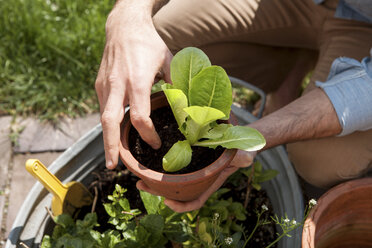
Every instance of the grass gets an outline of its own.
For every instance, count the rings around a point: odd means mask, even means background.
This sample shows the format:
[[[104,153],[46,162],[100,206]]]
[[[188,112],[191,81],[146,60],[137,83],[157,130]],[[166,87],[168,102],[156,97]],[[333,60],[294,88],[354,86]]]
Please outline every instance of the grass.
[[[4,112],[15,115],[38,115],[41,119],[54,120],[61,116],[75,116],[97,111],[99,107],[94,88],[94,83],[104,47],[105,32],[104,28],[107,16],[116,0],[0,0],[0,52],[0,114]],[[246,89],[234,87],[234,99],[244,106],[251,106],[258,99],[257,95]]]
[[[98,103],[94,89],[94,82],[104,47],[105,31],[105,20],[115,1],[113,0],[0,0],[0,61],[0,112],[19,115],[30,114],[38,115],[42,119],[53,120],[63,115],[74,116],[98,110]]]

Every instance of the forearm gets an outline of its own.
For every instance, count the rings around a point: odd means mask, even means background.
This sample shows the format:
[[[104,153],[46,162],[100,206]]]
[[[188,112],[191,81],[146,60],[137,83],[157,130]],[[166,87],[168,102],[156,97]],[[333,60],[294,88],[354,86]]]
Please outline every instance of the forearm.
[[[106,40],[110,40],[111,36],[118,36],[118,34],[123,33],[130,37],[135,36],[134,33],[137,33],[140,37],[142,31],[143,33],[146,28],[155,30],[155,27],[153,26],[152,17],[160,8],[166,4],[170,0],[134,0],[136,1],[128,0],[118,0],[108,16],[106,24]]]
[[[326,137],[336,135],[340,133],[342,129],[335,111],[327,95],[321,89],[317,88],[296,100],[283,108],[251,124],[250,126],[260,131],[268,142],[264,149],[270,148],[274,146],[303,140]]]
[[[152,16],[156,14],[159,9],[160,9],[170,1],[168,0],[138,0],[134,1],[130,0],[117,0],[114,8],[118,8],[122,10],[124,9],[139,10],[141,11],[139,12],[133,12],[137,14],[142,13],[146,15],[150,15]]]

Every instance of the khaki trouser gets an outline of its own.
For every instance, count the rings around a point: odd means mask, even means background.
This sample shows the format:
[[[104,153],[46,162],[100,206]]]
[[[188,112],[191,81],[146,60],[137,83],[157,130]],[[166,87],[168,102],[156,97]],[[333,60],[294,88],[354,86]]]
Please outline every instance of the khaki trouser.
[[[228,74],[245,80],[258,86],[267,92],[275,91],[289,75],[295,80],[301,80],[309,69],[314,69],[310,83],[305,92],[313,88],[316,80],[325,81],[328,75],[331,64],[336,57],[345,56],[359,60],[368,55],[372,44],[372,25],[360,22],[334,18],[334,10],[338,0],[329,0],[320,6],[315,4],[310,0],[172,0],[154,16],[155,25],[159,33],[173,53],[186,46],[195,46],[203,49],[211,59],[212,63],[224,67]],[[307,182],[319,187],[328,187],[347,179],[358,177],[372,166],[372,130],[364,132],[357,132],[344,137],[335,137],[296,143],[287,145],[289,156],[297,171]]]

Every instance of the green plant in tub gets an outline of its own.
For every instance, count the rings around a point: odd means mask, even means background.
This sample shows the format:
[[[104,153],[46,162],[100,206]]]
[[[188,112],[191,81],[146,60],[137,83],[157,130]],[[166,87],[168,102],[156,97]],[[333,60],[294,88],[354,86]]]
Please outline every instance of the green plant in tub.
[[[179,141],[174,144],[163,158],[163,167],[165,171],[174,172],[186,167],[191,162],[192,152],[191,146],[200,146],[214,148],[220,146],[230,149],[239,149],[247,151],[255,151],[264,147],[265,143],[264,137],[256,130],[252,128],[241,126],[234,126],[230,124],[222,123],[217,123],[218,120],[227,120],[230,116],[232,101],[232,90],[231,83],[227,74],[223,68],[219,66],[212,65],[207,56],[199,48],[189,47],[182,50],[175,55],[171,63],[171,77],[173,84],[163,84],[162,88],[166,96],[181,132],[185,136],[185,140]]]

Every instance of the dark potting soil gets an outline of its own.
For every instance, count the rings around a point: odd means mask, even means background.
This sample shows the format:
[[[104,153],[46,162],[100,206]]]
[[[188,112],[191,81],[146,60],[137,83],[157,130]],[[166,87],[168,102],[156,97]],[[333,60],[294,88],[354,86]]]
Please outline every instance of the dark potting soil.
[[[193,172],[202,169],[216,160],[223,152],[225,148],[219,147],[214,149],[203,147],[192,146],[192,159],[189,165],[177,172],[171,173],[164,171],[162,165],[162,159],[176,141],[185,140],[185,138],[178,128],[178,125],[174,117],[170,107],[163,107],[152,112],[151,116],[150,116],[159,135],[163,145],[157,150],[155,150],[145,142],[141,138],[135,128],[131,127],[129,134],[129,149],[132,154],[140,163],[148,168],[162,173],[177,174],[183,174]]]
[[[128,200],[132,209],[139,209],[142,213],[146,213],[145,209],[136,186],[136,182],[138,181],[138,178],[132,174],[127,169],[121,170],[124,166],[121,162],[117,167],[117,169],[113,170],[104,169],[94,172],[95,180],[90,184],[89,189],[94,196],[96,196],[97,200],[96,206],[94,210],[97,214],[98,222],[101,225],[96,229],[103,232],[108,229],[112,229],[114,227],[108,223],[109,217],[103,205],[105,203],[112,202],[107,199],[108,195],[111,195],[115,189],[115,185],[118,184],[123,188],[128,190],[124,195]]]
[[[251,231],[254,227],[257,219],[257,215],[253,210],[255,209],[259,211],[261,210],[262,205],[266,205],[270,209],[262,214],[261,218],[271,220],[270,216],[274,216],[273,208],[265,190],[256,191],[255,189],[250,192],[250,200],[247,207],[247,220],[243,223],[247,230]],[[259,248],[266,247],[273,242],[276,238],[276,230],[274,222],[266,225],[260,226],[255,233],[252,238],[248,243],[246,247],[255,247]],[[275,248],[278,246],[275,244],[271,247]]]

